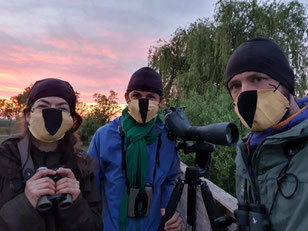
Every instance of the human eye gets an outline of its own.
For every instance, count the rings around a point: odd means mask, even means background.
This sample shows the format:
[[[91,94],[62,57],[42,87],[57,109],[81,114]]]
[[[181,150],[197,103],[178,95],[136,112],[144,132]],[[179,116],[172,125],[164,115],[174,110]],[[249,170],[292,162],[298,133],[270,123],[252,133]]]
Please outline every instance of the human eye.
[[[258,76],[257,76],[253,78],[252,77],[252,82],[255,83],[259,83],[265,80],[266,80],[266,78]]]
[[[70,110],[69,105],[65,103],[66,104],[62,103],[58,105],[56,105],[56,107],[57,109],[65,112],[70,112]]]
[[[147,98],[152,100],[157,98],[153,95],[148,95]]]
[[[69,109],[65,107],[59,107],[58,109],[65,112],[69,112]]]
[[[49,105],[42,103],[43,104],[38,104],[35,108],[41,109],[45,109],[49,107]]]
[[[240,83],[234,82],[235,83],[231,83],[229,86],[230,91],[240,89],[241,85]]]
[[[131,96],[132,99],[139,99],[140,98],[140,94],[136,93],[133,93]]]

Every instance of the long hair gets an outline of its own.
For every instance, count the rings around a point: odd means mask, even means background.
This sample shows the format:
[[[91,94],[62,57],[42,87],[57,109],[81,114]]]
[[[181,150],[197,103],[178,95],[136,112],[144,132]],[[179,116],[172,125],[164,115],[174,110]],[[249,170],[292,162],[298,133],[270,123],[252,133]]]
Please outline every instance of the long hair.
[[[82,120],[81,116],[75,112],[72,114],[73,120],[73,126],[70,130],[66,132],[63,138],[59,140],[58,149],[62,154],[61,160],[69,167],[77,169],[79,174],[81,178],[87,177],[93,170],[90,169],[87,163],[87,156],[84,151],[80,150],[80,144],[81,142],[79,137],[76,132],[81,124]],[[31,107],[32,109],[33,104],[27,106],[23,111],[24,116],[25,120],[24,125],[24,134],[31,134],[29,130],[27,121],[26,120],[26,114],[30,113]]]

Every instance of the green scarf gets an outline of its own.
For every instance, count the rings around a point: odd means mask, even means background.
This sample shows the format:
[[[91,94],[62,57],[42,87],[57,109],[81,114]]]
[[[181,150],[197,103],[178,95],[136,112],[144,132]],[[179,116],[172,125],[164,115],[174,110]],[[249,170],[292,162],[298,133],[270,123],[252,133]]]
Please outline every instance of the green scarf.
[[[158,120],[163,123],[162,116],[158,112],[158,116],[153,119],[145,125],[141,125],[136,122],[128,113],[128,108],[126,107],[122,113],[121,125],[122,129],[125,134],[124,147],[127,147],[126,152],[126,160],[127,172],[128,184],[129,188],[139,188],[140,190],[144,190],[146,177],[147,173],[147,146],[155,142],[158,136],[162,132],[150,132],[157,121]],[[125,230],[125,226],[127,221],[128,197],[127,187],[124,187],[120,209],[120,213],[119,222],[121,230]]]

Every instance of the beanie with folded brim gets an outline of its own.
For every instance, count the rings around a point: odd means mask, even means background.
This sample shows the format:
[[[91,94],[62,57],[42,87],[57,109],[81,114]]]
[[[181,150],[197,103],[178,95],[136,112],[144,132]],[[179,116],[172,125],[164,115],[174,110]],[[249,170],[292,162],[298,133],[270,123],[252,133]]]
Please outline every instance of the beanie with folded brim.
[[[41,98],[54,96],[55,97],[59,97],[65,100],[68,104],[70,108],[71,114],[75,115],[76,97],[75,93],[71,85],[66,81],[54,78],[46,78],[35,82],[28,95],[27,102],[27,106],[31,105],[32,104],[37,100]]]
[[[247,41],[242,44],[234,51],[229,60],[227,65],[226,72],[227,83],[236,75],[245,72],[258,72],[266,74],[270,77],[278,82],[287,88],[291,94],[295,94],[294,88],[295,84],[295,77],[293,71],[290,67],[288,60],[281,48],[271,39],[258,37]]]
[[[134,73],[133,74],[130,79],[126,92],[129,93],[134,90],[141,91],[145,91],[159,94],[161,97],[163,94],[163,89],[161,77],[155,70],[149,67],[142,67]]]
[[[69,82],[55,78],[47,78],[45,79],[39,80],[35,82],[30,91],[27,98],[27,107],[35,103],[38,99],[46,97],[59,97],[65,100],[68,104],[70,109],[70,114],[77,120],[75,121],[72,130],[74,132],[78,129],[82,122],[82,118],[76,111],[76,101],[77,99],[74,90]]]

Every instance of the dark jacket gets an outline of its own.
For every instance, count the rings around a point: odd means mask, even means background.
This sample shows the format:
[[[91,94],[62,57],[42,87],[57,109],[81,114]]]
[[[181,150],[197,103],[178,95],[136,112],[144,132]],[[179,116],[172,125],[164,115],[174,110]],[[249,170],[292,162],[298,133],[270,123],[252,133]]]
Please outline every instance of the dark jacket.
[[[40,151],[32,145],[30,153],[34,164],[34,170],[43,165],[52,168],[63,166],[69,166],[75,175],[76,179],[80,182],[80,187],[81,193],[69,208],[65,210],[58,210],[54,205],[51,211],[43,213],[37,211],[31,204],[26,197],[24,192],[25,184],[23,179],[20,155],[17,146],[17,142],[23,137],[19,136],[15,136],[2,143],[0,147],[0,221],[0,230],[5,230],[9,227],[11,231],[20,231],[24,230],[39,231],[68,231],[72,230],[77,231],[83,231],[87,230],[91,231],[102,230],[101,213],[101,202],[94,183],[94,160],[84,152],[80,152],[83,157],[90,174],[86,177],[82,178],[80,173],[77,167],[70,166],[70,163],[66,163],[61,152],[54,152],[50,153]]]

